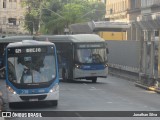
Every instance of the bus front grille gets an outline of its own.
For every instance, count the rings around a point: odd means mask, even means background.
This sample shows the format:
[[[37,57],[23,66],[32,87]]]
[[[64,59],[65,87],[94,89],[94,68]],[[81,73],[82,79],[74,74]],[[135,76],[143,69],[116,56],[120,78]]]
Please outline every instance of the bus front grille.
[[[34,99],[43,100],[48,96],[46,95],[36,95],[34,96],[21,96],[19,97],[23,100],[27,100],[27,101],[31,99]]]

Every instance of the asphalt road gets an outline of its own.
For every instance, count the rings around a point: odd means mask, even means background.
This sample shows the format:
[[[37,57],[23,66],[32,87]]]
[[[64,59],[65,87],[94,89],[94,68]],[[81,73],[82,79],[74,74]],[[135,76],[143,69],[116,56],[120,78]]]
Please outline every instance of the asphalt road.
[[[73,83],[60,82],[60,99],[57,107],[52,106],[48,103],[26,104],[19,104],[18,108],[11,109],[8,107],[6,94],[5,93],[5,88],[4,81],[0,79],[0,90],[2,91],[4,100],[5,101],[4,108],[5,110],[10,111],[30,111],[34,112],[39,111],[116,111],[115,113],[119,111],[149,111],[155,113],[157,113],[153,111],[160,111],[160,95],[152,91],[148,91],[141,88],[135,87],[134,83],[130,81],[112,76],[110,76],[106,79],[102,78],[98,79],[97,83],[93,83],[89,81],[77,81]],[[55,119],[61,120],[66,119],[70,120],[74,119],[81,120],[102,120],[129,120],[127,119],[135,120],[139,119],[146,120],[157,120],[160,118],[154,117],[155,118],[148,117],[142,118],[144,117],[134,117],[130,118],[126,117],[122,118],[116,117],[88,117],[84,117],[80,115],[81,116],[75,117],[66,117],[62,115],[62,117],[54,118]],[[22,118],[20,118],[10,118],[13,120],[18,120]],[[54,119],[52,118],[46,118],[46,120],[50,119]],[[160,112],[158,113],[160,116]],[[26,118],[24,119],[28,119],[30,118]],[[140,113],[142,112],[137,112]],[[43,119],[45,118],[40,118]]]

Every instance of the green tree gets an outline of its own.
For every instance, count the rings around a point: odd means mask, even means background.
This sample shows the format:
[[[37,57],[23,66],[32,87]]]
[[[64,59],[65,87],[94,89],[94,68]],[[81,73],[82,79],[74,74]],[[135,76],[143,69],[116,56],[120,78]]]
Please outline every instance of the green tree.
[[[35,32],[38,32],[39,28],[40,18],[41,4],[48,3],[47,0],[26,0],[22,2],[22,6],[26,7],[27,9],[25,15],[25,17],[24,24],[25,22],[24,26],[26,30],[28,30],[32,35],[34,31]]]
[[[25,25],[26,29],[28,29],[32,34],[34,29],[37,33],[37,31],[40,31],[43,33],[56,34],[61,34],[64,32],[64,28],[69,26],[71,24],[77,23],[90,21],[93,20],[95,21],[102,20],[105,14],[105,4],[98,2],[91,2],[87,0],[27,0],[24,5],[27,6],[28,6],[28,10],[26,13],[25,21],[26,19]],[[32,21],[33,22],[28,22],[28,21]]]
[[[43,26],[43,31],[44,33],[57,34],[63,33],[65,27],[67,27],[71,24],[83,22],[94,20],[94,21],[101,20],[103,17],[105,13],[105,4],[97,2],[89,2],[86,0],[65,0],[65,2],[63,2],[59,0],[55,0],[47,6],[47,9],[43,10],[42,16]],[[58,6],[60,7],[57,7]],[[55,12],[52,12],[53,11]]]
[[[105,16],[106,10],[105,4],[101,2],[94,2],[92,3],[91,1],[90,6],[90,11],[92,11],[90,15],[89,13],[89,16],[86,16],[87,18],[91,20],[98,21],[103,20]]]
[[[62,11],[63,7],[65,3],[64,2],[66,1],[62,2],[60,1],[62,0],[56,0],[48,2],[50,4],[42,5],[41,10],[41,27],[40,29],[42,33],[53,33],[58,34],[59,32],[60,25],[57,23],[62,22],[64,21],[60,20],[63,18],[60,14],[59,12]],[[67,4],[67,1],[66,2]]]

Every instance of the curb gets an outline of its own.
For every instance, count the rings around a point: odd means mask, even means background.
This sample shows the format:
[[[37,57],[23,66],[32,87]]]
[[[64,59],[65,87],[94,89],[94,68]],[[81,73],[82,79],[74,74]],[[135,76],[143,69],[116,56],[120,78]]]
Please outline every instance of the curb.
[[[135,81],[135,86],[138,87],[148,90],[149,90],[149,87],[136,82]]]
[[[149,86],[143,85],[139,83],[137,83],[135,81],[135,86],[148,90],[156,92],[160,94],[160,90],[154,86]]]

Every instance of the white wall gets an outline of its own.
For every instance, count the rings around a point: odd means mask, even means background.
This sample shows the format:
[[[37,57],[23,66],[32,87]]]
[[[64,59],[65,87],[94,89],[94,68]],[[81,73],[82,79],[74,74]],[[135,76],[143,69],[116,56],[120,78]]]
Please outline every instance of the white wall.
[[[160,0],[141,0],[141,7],[148,7],[152,5],[155,5],[160,4]]]

